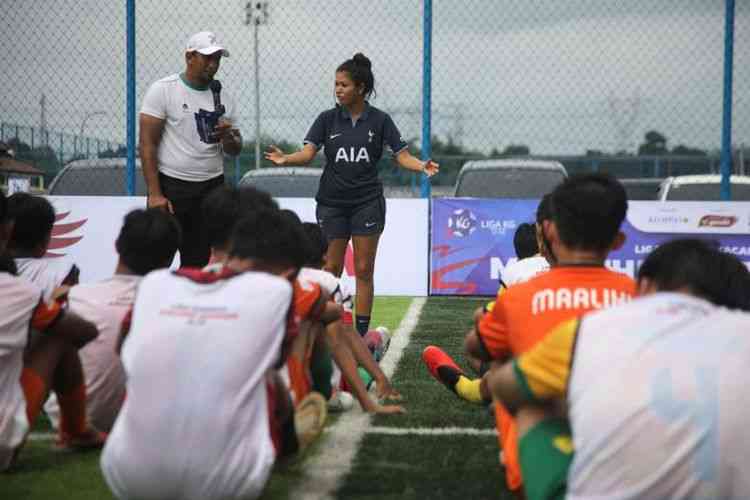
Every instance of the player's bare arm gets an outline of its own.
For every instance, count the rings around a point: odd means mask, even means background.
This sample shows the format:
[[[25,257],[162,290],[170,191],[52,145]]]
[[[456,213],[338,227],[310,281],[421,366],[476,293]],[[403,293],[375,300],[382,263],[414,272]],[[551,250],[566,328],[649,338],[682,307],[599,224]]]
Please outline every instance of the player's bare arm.
[[[344,327],[342,333],[347,341],[356,361],[361,366],[373,377],[376,385],[376,395],[379,400],[387,399],[395,401],[400,401],[402,397],[392,386],[389,380],[373,357],[363,338],[351,327]]]
[[[325,339],[334,361],[341,371],[345,379],[350,385],[353,395],[358,400],[364,412],[380,414],[388,414],[405,413],[405,409],[401,406],[397,405],[381,405],[373,401],[370,397],[364,384],[359,376],[357,369],[357,364],[347,341],[343,338],[342,325],[341,321],[335,321],[327,326],[325,330],[326,334]]]
[[[492,363],[490,370],[486,376],[488,387],[493,397],[501,402],[508,410],[511,414],[515,414],[518,409],[528,401],[522,389],[515,376],[512,361],[508,361],[503,363]]]
[[[309,164],[315,156],[317,152],[316,148],[311,144],[305,144],[301,150],[290,154],[286,154],[275,145],[271,145],[268,151],[265,152],[265,158],[270,161],[279,166],[304,166]]]
[[[343,310],[341,306],[330,300],[328,300],[324,305],[321,313],[320,314],[320,319],[323,324],[326,325],[341,318]]]
[[[161,208],[173,214],[173,209],[170,201],[162,193],[158,175],[158,150],[165,124],[165,120],[144,114],[140,114],[139,127],[140,125],[139,144],[139,151],[143,173],[147,190],[147,204],[149,208]]]
[[[410,170],[424,172],[429,178],[439,172],[439,164],[429,159],[425,161],[420,160],[413,156],[408,150],[404,149],[396,155],[396,160],[400,167]]]

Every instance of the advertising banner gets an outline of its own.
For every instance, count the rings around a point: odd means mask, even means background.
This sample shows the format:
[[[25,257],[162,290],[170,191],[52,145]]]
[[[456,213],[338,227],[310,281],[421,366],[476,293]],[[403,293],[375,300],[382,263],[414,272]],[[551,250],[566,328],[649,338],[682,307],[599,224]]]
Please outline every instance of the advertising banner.
[[[432,200],[430,275],[430,295],[495,295],[502,269],[516,259],[512,240],[519,223],[534,221],[538,200],[445,199]],[[678,202],[632,201],[622,229],[626,236],[626,243],[622,248],[610,254],[606,266],[634,277],[643,259],[662,242],[681,237],[693,237],[715,240],[723,250],[735,254],[750,267],[750,204],[742,202]]]
[[[125,215],[132,209],[146,207],[145,197],[101,196],[48,196],[55,209],[57,217],[48,254],[49,258],[61,258],[76,263],[81,270],[80,282],[90,282],[105,279],[113,274],[117,261],[117,256],[114,245]],[[428,208],[428,201],[420,199],[387,199],[386,230],[381,237],[375,267],[375,294],[382,295],[426,296],[428,284]],[[314,199],[283,198],[277,200],[282,207],[295,211],[303,221],[315,222],[315,203]],[[354,262],[350,243],[345,262],[344,279],[348,281],[354,290]]]

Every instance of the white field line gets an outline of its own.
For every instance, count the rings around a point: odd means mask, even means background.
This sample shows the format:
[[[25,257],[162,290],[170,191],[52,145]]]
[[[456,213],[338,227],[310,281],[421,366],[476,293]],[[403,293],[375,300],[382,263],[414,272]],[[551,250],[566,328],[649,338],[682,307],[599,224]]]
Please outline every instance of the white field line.
[[[429,428],[427,427],[404,428],[377,426],[371,426],[366,430],[366,434],[394,435],[419,435],[428,436],[451,435],[486,436],[496,436],[497,433],[495,429],[464,428],[458,427]]]
[[[371,422],[371,415],[362,412],[356,404],[354,409],[343,414],[329,432],[325,434],[317,455],[303,465],[303,476],[289,498],[299,499],[332,499],[339,486],[341,479],[347,475],[350,470],[360,444]],[[426,302],[426,298],[414,298],[405,316],[392,336],[389,348],[380,365],[385,374],[390,378],[393,374],[405,348],[408,344],[412,333],[416,327],[423,307]]]

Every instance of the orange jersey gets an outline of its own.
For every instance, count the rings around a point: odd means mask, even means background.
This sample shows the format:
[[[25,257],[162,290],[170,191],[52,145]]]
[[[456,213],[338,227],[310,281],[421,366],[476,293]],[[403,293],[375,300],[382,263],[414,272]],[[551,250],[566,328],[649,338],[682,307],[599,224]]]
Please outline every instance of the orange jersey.
[[[288,327],[294,331],[288,350],[285,366],[288,378],[287,382],[295,404],[311,391],[312,381],[309,369],[309,361],[314,341],[311,325],[319,319],[323,309],[319,303],[322,291],[319,284],[305,281],[296,280],[293,284],[293,295],[292,306],[293,324]]]
[[[294,313],[299,321],[306,320],[317,320],[322,312],[316,306],[321,295],[321,289],[319,284],[310,282],[301,282],[296,279],[293,285],[293,293]]]
[[[494,359],[500,359],[524,353],[545,337],[554,327],[565,321],[595,309],[605,308],[628,301],[635,294],[635,283],[629,276],[596,266],[562,266],[553,268],[548,272],[537,276],[526,282],[515,285],[499,293],[494,307],[481,318],[477,333],[484,350]],[[509,488],[514,490],[520,488],[522,481],[517,447],[518,439],[514,419],[501,404],[495,404],[495,415],[501,449],[503,453],[506,471],[506,481]]]
[[[635,282],[629,277],[602,267],[582,266],[556,267],[526,282],[514,285],[498,295],[494,309],[483,316],[478,328],[478,333],[484,347],[492,359],[499,359],[523,353],[532,347],[559,323],[595,309],[604,308],[628,301],[635,293]]]
[[[41,300],[35,309],[34,309],[31,320],[31,325],[35,330],[44,331],[54,324],[62,315],[62,308],[60,303],[56,301],[50,303],[46,303]]]

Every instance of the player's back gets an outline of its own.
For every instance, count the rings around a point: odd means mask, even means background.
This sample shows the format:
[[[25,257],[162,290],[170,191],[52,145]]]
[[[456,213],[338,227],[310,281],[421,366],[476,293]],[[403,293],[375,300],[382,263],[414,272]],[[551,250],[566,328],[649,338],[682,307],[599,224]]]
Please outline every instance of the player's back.
[[[501,280],[506,289],[514,285],[525,282],[540,274],[549,270],[550,266],[546,258],[538,254],[533,256],[511,262],[503,270],[501,274]]]
[[[49,301],[56,289],[62,285],[65,280],[75,269],[74,264],[63,260],[47,258],[15,258],[15,263],[17,267],[19,276],[41,287],[44,293],[44,300]]]
[[[612,271],[602,266],[558,266],[523,283],[518,284],[504,292],[502,298],[495,306],[493,314],[504,315],[508,330],[508,345],[511,352],[516,355],[526,352],[559,323],[592,310],[604,308],[629,301],[635,291],[635,283],[629,276]]]
[[[750,476],[745,473],[750,436],[747,432],[750,410],[744,399],[750,379],[747,363],[750,356],[750,314],[729,311],[684,294],[663,293],[639,299],[628,305],[586,316],[579,326],[568,388],[570,417],[576,450],[569,476],[568,498],[750,498]]]
[[[244,498],[258,494],[276,457],[269,431],[266,374],[279,360],[291,299],[291,286],[287,281],[269,274],[250,272],[232,276],[195,272],[191,278],[163,270],[148,275],[141,283],[134,308],[131,329],[122,351],[122,360],[128,377],[127,386],[128,396],[106,445],[101,464],[110,485],[119,496],[145,498]]]
[[[86,382],[87,402],[87,415],[91,423],[97,428],[104,431],[110,430],[125,396],[125,374],[119,357],[115,351],[124,318],[133,306],[137,287],[142,277],[134,275],[116,275],[108,279],[94,283],[80,284],[72,287],[68,295],[69,309],[96,325],[100,336],[82,348],[79,352]],[[56,428],[59,417],[59,406],[55,397],[51,395],[44,408]]]
[[[27,342],[32,315],[42,296],[41,290],[23,279],[0,271],[0,471],[8,466],[15,448],[20,445],[28,429],[25,400],[20,382],[23,365],[23,352]]]
[[[496,359],[522,354],[534,346],[558,324],[592,310],[607,307],[630,300],[635,291],[635,283],[629,276],[609,270],[602,266],[557,266],[525,282],[517,284],[500,293],[492,311],[483,317],[479,326],[479,335],[489,355]],[[495,417],[501,447],[504,451],[507,484],[512,490],[520,487],[522,481],[517,449],[517,432],[514,419],[502,405],[495,402]]]

